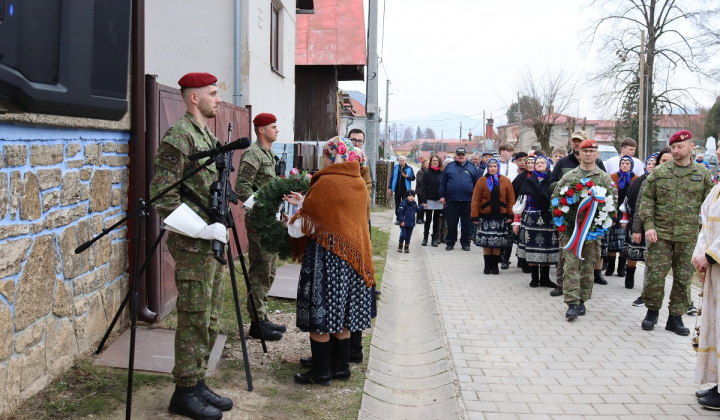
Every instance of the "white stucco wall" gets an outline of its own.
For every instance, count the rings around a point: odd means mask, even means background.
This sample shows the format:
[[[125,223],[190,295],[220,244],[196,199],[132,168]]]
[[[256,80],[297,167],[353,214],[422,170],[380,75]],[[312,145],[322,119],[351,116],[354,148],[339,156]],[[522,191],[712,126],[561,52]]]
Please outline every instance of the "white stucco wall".
[[[146,73],[158,75],[158,82],[167,85],[177,87],[177,82],[182,75],[192,71],[206,71],[218,77],[218,86],[222,100],[233,103],[233,24],[234,2],[230,0],[213,0],[201,2],[194,0],[146,0]],[[273,1],[281,10],[282,76],[270,68],[270,26],[271,0],[242,0],[240,10],[240,19],[243,36],[241,67],[241,106],[253,105],[253,115],[263,112],[273,113],[278,118],[279,142],[293,142],[295,80],[294,75],[295,39],[295,0]]]

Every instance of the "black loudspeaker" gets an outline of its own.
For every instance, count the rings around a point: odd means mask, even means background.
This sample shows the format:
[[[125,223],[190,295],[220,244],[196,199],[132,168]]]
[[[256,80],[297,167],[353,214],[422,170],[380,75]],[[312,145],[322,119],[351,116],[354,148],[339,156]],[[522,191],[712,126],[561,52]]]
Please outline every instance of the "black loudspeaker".
[[[129,60],[131,16],[131,0],[0,0],[0,112],[28,112],[118,120],[128,111],[128,72]]]

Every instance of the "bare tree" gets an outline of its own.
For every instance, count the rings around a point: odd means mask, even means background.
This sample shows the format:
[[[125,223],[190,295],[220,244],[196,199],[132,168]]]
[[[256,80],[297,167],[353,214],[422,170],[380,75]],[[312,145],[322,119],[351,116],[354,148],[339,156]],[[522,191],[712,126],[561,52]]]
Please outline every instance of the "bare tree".
[[[652,124],[654,116],[662,106],[667,113],[679,110],[687,112],[686,104],[695,102],[692,98],[692,92],[698,88],[691,86],[682,86],[674,80],[674,75],[686,71],[706,80],[720,80],[720,71],[708,68],[709,57],[713,57],[720,49],[720,35],[716,31],[720,10],[720,5],[715,1],[697,1],[689,3],[675,0],[593,0],[589,3],[601,12],[601,17],[592,24],[584,35],[587,46],[600,45],[598,56],[603,62],[591,81],[600,83],[599,105],[618,116],[623,104],[638,94],[640,72],[639,68],[641,49],[641,30],[645,30],[646,38],[645,53],[646,101],[640,105],[647,110],[648,125]],[[651,134],[654,130],[648,127]]]
[[[529,125],[533,130],[543,150],[551,151],[550,139],[553,127],[560,116],[574,99],[576,85],[570,74],[562,70],[555,72],[548,71],[537,77],[531,70],[527,68],[521,75],[518,81],[519,91],[522,98],[528,98],[525,102],[521,99],[520,116],[524,125]]]

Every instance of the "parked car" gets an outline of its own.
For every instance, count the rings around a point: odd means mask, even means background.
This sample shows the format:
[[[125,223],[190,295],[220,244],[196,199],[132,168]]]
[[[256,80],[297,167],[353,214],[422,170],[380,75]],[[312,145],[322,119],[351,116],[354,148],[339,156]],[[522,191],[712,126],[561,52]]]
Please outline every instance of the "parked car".
[[[599,158],[604,162],[613,157],[615,157],[619,155],[617,150],[615,147],[608,145],[599,145]]]
[[[706,153],[705,157],[710,167],[711,174],[714,176],[715,175],[717,170],[718,164],[717,156],[714,153],[708,156]]]

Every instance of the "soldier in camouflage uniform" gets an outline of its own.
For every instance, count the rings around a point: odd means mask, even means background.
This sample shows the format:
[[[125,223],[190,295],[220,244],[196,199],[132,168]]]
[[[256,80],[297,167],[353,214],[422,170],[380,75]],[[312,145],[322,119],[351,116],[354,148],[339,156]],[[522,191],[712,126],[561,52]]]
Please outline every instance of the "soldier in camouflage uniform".
[[[249,259],[248,281],[252,290],[252,295],[257,311],[257,320],[252,310],[252,303],[248,299],[247,308],[251,318],[251,325],[249,333],[252,337],[260,338],[262,334],[266,340],[273,341],[280,340],[286,330],[285,325],[278,325],[271,322],[267,319],[267,296],[275,278],[277,254],[264,251],[260,244],[260,238],[254,227],[246,222],[246,227],[249,245],[248,255]],[[256,116],[253,122],[257,140],[243,154],[240,161],[236,183],[235,190],[240,200],[244,202],[276,175],[275,166],[278,159],[272,150],[272,143],[277,140],[278,130],[275,116],[268,113],[261,113]]]
[[[664,295],[665,278],[671,267],[673,272],[673,284],[670,295],[669,312],[666,329],[680,335],[689,335],[690,331],[682,322],[682,315],[691,304],[690,293],[693,268],[691,260],[699,230],[699,212],[703,201],[714,185],[710,173],[703,165],[692,162],[691,155],[693,148],[692,135],[689,131],[683,130],[674,134],[669,141],[674,160],[656,167],[647,177],[643,189],[639,215],[646,230],[645,236],[647,244],[646,264],[647,272],[642,298],[648,310],[646,316],[641,325],[644,330],[652,330],[657,322]]]
[[[565,317],[570,320],[586,314],[585,302],[591,298],[594,281],[594,269],[601,256],[601,239],[584,242],[582,250],[582,259],[577,258],[571,251],[563,251],[562,256],[564,263],[564,280],[562,286],[562,290],[565,302],[569,306]],[[580,145],[580,159],[579,166],[564,174],[555,188],[552,198],[559,198],[561,188],[566,187],[572,188],[584,178],[589,178],[596,185],[607,189],[608,195],[612,194],[614,207],[617,200],[617,192],[609,175],[599,168],[595,163],[598,156],[598,148],[596,140],[586,139]],[[577,206],[573,206],[564,216],[566,220],[566,226],[574,226]],[[573,232],[567,228],[560,236],[561,247],[565,246],[569,241]]]
[[[215,343],[219,328],[219,317],[222,307],[224,268],[213,258],[212,239],[227,243],[227,228],[219,223],[213,223],[195,237],[184,236],[178,233],[170,232],[167,239],[167,246],[176,264],[175,280],[178,293],[177,304],[177,328],[175,336],[175,366],[173,370],[176,386],[169,409],[172,413],[195,418],[220,419],[223,411],[230,410],[234,403],[228,398],[218,396],[205,385],[204,378],[210,353]],[[207,73],[189,73],[178,81],[188,111],[163,137],[154,162],[154,176],[150,185],[150,195],[154,196],[202,164],[206,159],[194,162],[188,159],[189,155],[215,147],[217,140],[207,127],[207,121],[216,115],[220,101],[215,77]],[[203,211],[201,205],[206,207],[211,195],[209,187],[217,178],[216,166],[211,165],[185,181],[183,187],[169,192],[155,202],[154,207],[163,218],[167,217],[183,203],[188,206],[207,223],[211,223],[210,216]]]

